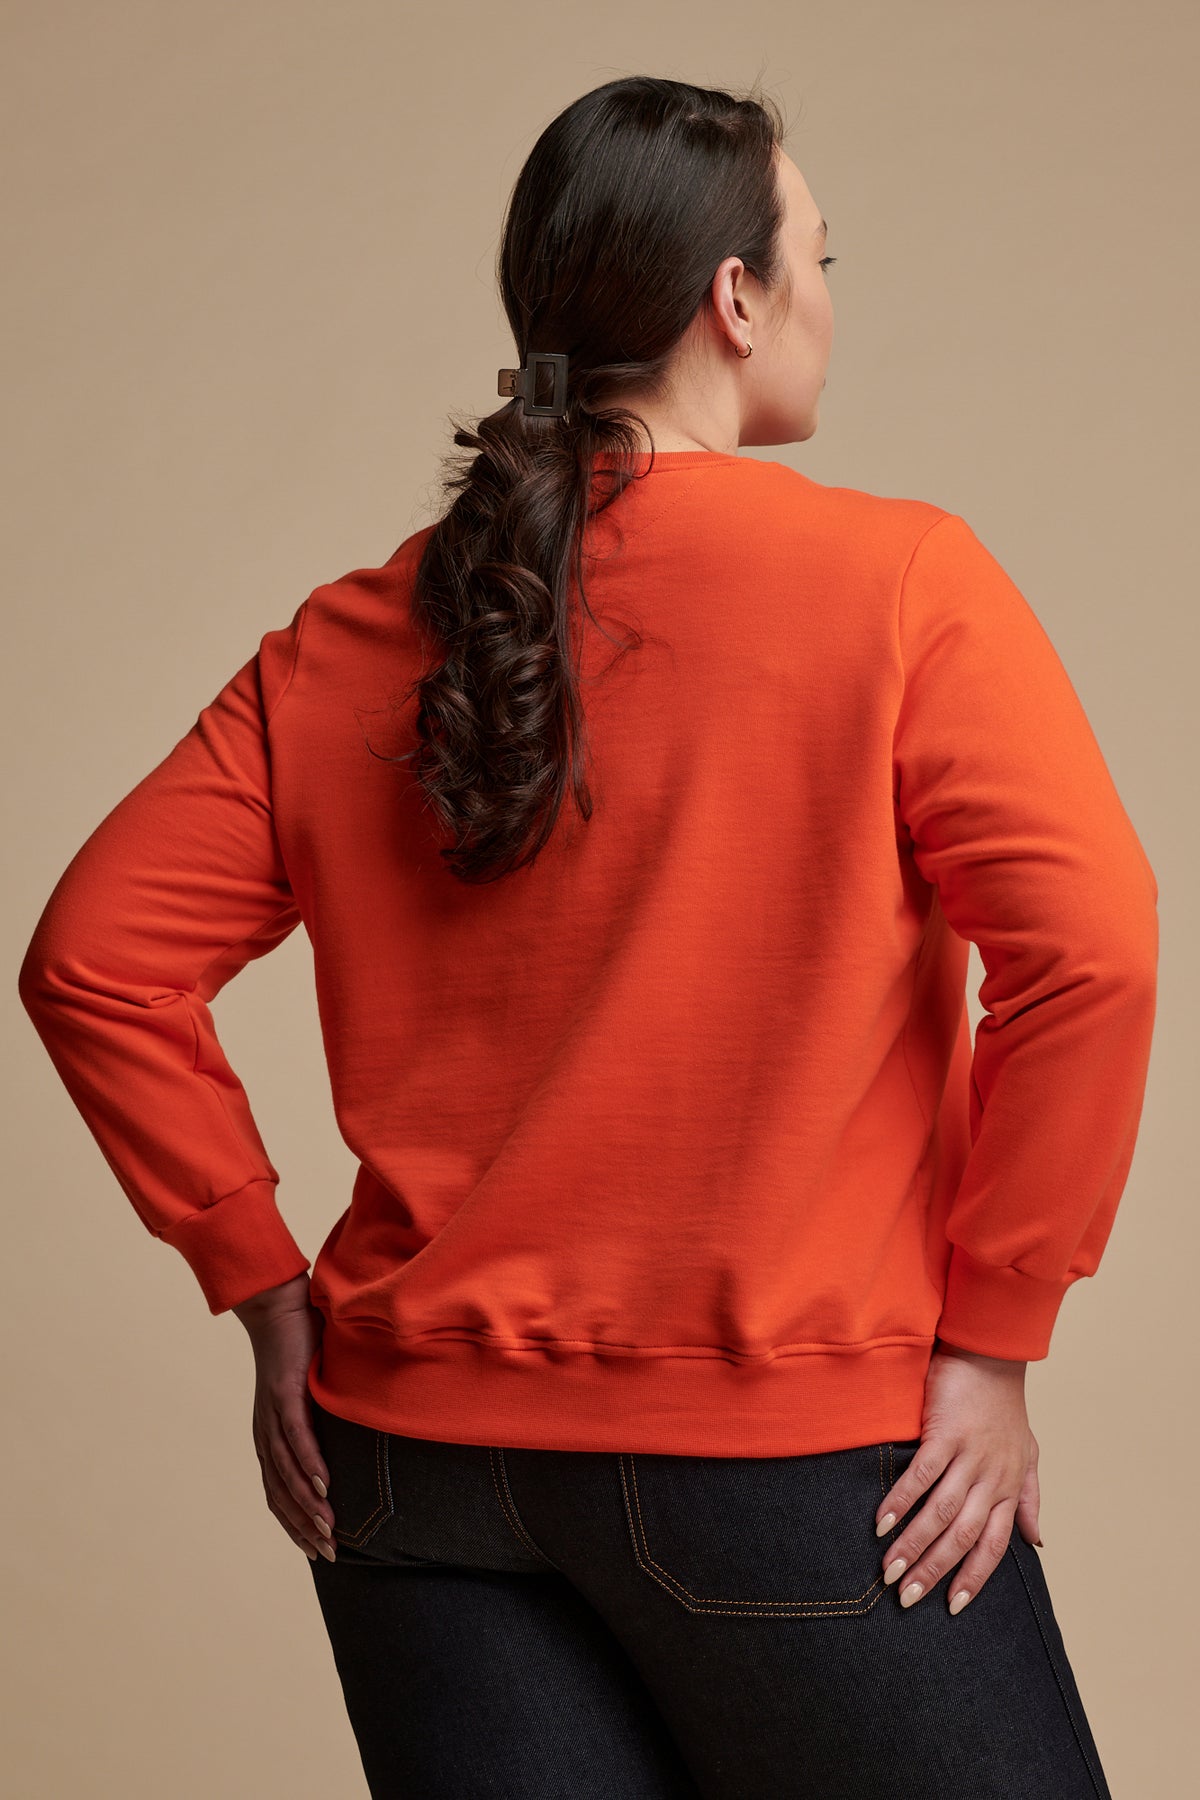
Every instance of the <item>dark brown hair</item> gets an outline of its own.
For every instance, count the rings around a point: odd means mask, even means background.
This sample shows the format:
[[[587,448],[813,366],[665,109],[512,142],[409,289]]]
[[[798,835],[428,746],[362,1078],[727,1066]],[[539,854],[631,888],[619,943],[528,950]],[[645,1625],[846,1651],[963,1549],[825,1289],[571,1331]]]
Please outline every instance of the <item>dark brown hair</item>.
[[[504,223],[496,274],[522,364],[531,350],[567,352],[569,379],[565,417],[526,415],[518,396],[471,427],[457,423],[442,485],[452,500],[430,533],[416,571],[412,614],[440,660],[415,682],[417,748],[408,759],[434,810],[455,840],[439,853],[464,883],[492,881],[535,860],[551,834],[569,786],[583,819],[590,818],[577,657],[584,612],[582,528],[636,477],[642,420],[620,401],[625,392],[662,397],[673,354],[701,306],[711,305],[712,278],[721,260],[735,254],[768,290],[786,274],[778,240],[783,211],[775,153],[786,127],[776,103],[668,79],[636,76],[609,81],[570,104],[541,133],[516,180]],[[569,602],[572,579],[580,598],[579,617]]]

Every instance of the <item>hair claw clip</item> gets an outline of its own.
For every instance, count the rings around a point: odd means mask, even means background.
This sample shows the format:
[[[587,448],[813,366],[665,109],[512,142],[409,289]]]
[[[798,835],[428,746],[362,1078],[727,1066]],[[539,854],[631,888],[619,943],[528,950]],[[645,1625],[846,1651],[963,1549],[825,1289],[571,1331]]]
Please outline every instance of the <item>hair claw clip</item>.
[[[498,369],[497,393],[502,396],[522,397],[524,413],[542,416],[562,416],[566,410],[568,358],[566,353],[549,353],[529,352],[521,369]],[[540,366],[549,366],[553,377],[551,401],[538,403],[535,398],[537,374]]]

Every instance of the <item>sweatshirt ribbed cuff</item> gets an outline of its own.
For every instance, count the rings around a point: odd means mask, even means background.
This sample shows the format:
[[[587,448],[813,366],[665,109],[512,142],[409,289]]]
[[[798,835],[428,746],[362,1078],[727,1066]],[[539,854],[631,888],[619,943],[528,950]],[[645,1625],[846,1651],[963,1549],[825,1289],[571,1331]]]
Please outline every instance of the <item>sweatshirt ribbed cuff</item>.
[[[212,1313],[219,1314],[270,1287],[286,1282],[310,1267],[277,1207],[275,1181],[263,1177],[195,1212],[160,1235],[162,1239],[180,1252],[192,1268]]]
[[[979,1354],[1020,1361],[1039,1360],[1048,1354],[1052,1331],[1063,1299],[1075,1276],[1064,1282],[1043,1280],[1023,1273],[1010,1266],[997,1267],[979,1262],[960,1246],[955,1245],[949,1266],[942,1312],[935,1330],[947,1343]]]

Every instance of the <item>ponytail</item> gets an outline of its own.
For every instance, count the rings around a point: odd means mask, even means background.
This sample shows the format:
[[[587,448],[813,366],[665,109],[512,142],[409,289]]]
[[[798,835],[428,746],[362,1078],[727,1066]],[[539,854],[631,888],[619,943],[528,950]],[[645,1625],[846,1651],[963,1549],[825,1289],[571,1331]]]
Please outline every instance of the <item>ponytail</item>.
[[[559,417],[528,413],[520,396],[472,427],[457,424],[442,486],[449,503],[423,548],[413,587],[413,617],[442,660],[415,681],[417,746],[409,764],[454,843],[440,853],[456,877],[471,884],[497,879],[535,860],[554,829],[569,791],[584,821],[592,816],[579,681],[580,634],[588,611],[583,575],[586,523],[615,501],[636,472],[649,430],[624,397],[664,398],[673,353],[709,294],[715,267],[733,253],[768,287],[780,276],[777,234],[783,216],[774,155],[784,124],[775,106],[665,79],[631,77],[606,84],[573,103],[545,129],[516,180],[497,263],[501,293],[523,364],[530,344],[552,346],[569,358],[565,410]]]

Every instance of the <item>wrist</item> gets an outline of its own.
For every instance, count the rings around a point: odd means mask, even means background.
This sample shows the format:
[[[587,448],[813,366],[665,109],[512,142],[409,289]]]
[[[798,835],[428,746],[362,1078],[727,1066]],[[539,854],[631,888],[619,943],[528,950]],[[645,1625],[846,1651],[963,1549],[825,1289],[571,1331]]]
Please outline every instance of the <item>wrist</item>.
[[[969,1350],[935,1336],[933,1349],[936,1354],[947,1354],[983,1366],[989,1367],[1000,1373],[1013,1372],[1024,1373],[1027,1367],[1027,1359],[1010,1359],[997,1357]]]
[[[230,1309],[247,1328],[264,1325],[283,1315],[307,1309],[309,1305],[309,1275],[307,1270],[290,1280],[261,1291]]]

